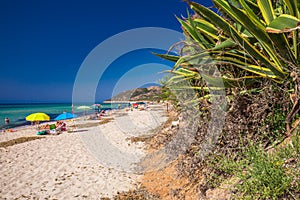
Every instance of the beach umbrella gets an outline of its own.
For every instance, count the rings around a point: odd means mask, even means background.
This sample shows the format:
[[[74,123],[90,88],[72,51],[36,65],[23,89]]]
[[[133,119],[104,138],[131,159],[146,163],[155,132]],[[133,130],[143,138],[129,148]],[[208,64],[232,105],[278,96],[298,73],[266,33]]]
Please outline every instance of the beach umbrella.
[[[80,106],[78,107],[77,108],[77,109],[82,110],[84,110],[84,114],[86,114],[86,111],[92,109],[91,107],[87,106]]]
[[[92,108],[88,106],[83,106],[85,105],[77,107],[77,109],[82,110],[90,110]]]
[[[54,119],[56,120],[60,120],[71,119],[77,117],[77,115],[70,113],[63,113],[59,115]]]
[[[94,106],[95,110],[97,107],[98,114],[100,112],[101,104],[94,104],[91,106]]]
[[[33,121],[31,122],[36,121],[49,121],[50,119],[50,118],[47,114],[43,113],[33,113],[29,115],[26,117],[27,122],[28,121]]]

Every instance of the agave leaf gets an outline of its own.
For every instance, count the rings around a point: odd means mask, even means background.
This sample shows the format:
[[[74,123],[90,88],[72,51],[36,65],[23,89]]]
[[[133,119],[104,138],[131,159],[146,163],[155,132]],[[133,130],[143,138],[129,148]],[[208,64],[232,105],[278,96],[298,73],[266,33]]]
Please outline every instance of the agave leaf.
[[[242,8],[242,6],[240,2],[240,0],[230,0],[227,2],[231,2],[229,3],[238,8]]]
[[[200,86],[193,86],[189,87],[182,87],[187,89],[190,88],[203,91],[205,92],[209,92],[210,90],[219,91],[224,90],[224,88],[222,87],[216,87],[212,86],[210,87],[204,86],[206,87]]]
[[[205,49],[207,47],[204,45],[204,41],[203,37],[200,37],[200,36],[195,29],[192,28],[188,23],[183,20],[182,20],[179,18],[177,18],[180,23],[182,26],[182,27],[189,36],[194,39],[201,48]]]
[[[210,19],[210,22],[213,22],[225,32],[229,35],[237,42],[240,44],[242,44],[244,49],[251,55],[258,60],[260,60],[267,68],[271,69],[276,76],[283,78],[285,77],[285,74],[280,70],[278,70],[270,60],[260,52],[247,40],[240,35],[235,28],[221,17],[209,9],[201,5],[194,2],[189,3],[192,9],[197,13],[201,13],[201,15],[206,16],[206,18]]]
[[[297,29],[300,29],[300,20],[297,18],[291,15],[285,14],[283,14],[273,20],[266,29],[267,32],[272,33],[280,33],[289,32],[293,31]]]
[[[294,16],[298,18],[300,17],[299,14],[299,9],[298,11],[300,4],[299,6],[300,2],[299,0],[297,4],[297,0],[284,0],[284,2],[288,9],[290,13],[290,15]]]
[[[228,39],[224,41],[219,44],[217,44],[214,48],[210,49],[215,51],[217,50],[224,49],[236,46],[236,43],[230,38],[228,38]]]
[[[177,71],[189,74],[194,75],[198,75],[199,73],[194,71],[187,68],[181,67],[183,68],[178,69]]]
[[[255,24],[255,26],[253,28],[258,26],[261,30],[262,29],[264,28],[264,24],[259,20],[257,19],[257,15],[253,14],[245,2],[241,0],[240,1],[242,4],[244,8],[244,11],[242,11],[241,6],[236,6],[230,2],[230,3],[224,0],[213,0],[214,4],[215,2],[216,7],[221,8],[222,11],[228,15],[235,21],[241,24],[246,28],[245,25],[251,26],[244,21],[246,20],[240,17],[242,16],[237,15],[236,11],[243,12],[243,17],[247,17],[251,22],[251,25]],[[231,9],[234,8],[235,8],[235,10]]]
[[[255,15],[259,15],[261,12],[257,4],[250,0],[245,0],[250,9],[254,12]]]
[[[195,25],[196,23],[196,28],[203,34],[205,34],[216,40],[220,39],[219,38],[218,35],[218,31],[216,27],[215,27],[210,23],[202,19],[194,19]]]
[[[245,52],[239,51],[238,50],[234,52],[226,51],[228,52],[216,51],[212,51],[209,57],[213,62],[215,58],[224,57],[231,57],[229,58],[240,60],[241,62],[248,63],[253,63],[251,62],[252,60],[247,55],[243,54]]]
[[[263,78],[260,76],[243,76],[245,77],[235,78],[223,78],[224,82],[224,86],[228,88],[237,87],[248,86],[255,83],[256,82],[260,81]]]
[[[238,16],[235,15],[235,14],[231,9],[228,2],[224,0],[213,0],[213,2],[217,8],[221,8],[222,12],[225,13],[227,14],[225,15],[229,15],[234,21],[238,21],[238,19],[239,21]]]
[[[240,61],[240,60],[229,57],[221,57],[221,56],[216,58],[217,63],[222,64],[229,64],[240,68],[258,75],[267,78],[278,79],[278,77],[268,68],[263,67],[247,63]]]
[[[168,54],[161,54],[153,52],[151,53],[157,56],[162,58],[163,59],[173,62],[177,62],[178,61],[180,57],[178,56],[176,56]]]
[[[203,19],[197,18],[195,18],[194,21],[208,28],[205,29],[209,29],[208,32],[214,32],[215,36],[216,34],[217,36],[218,30],[212,23],[210,23],[207,21]]]
[[[189,12],[188,14],[188,18],[187,22],[178,18],[177,18],[178,20],[181,24],[186,33],[195,41],[196,41],[199,46],[203,49],[211,48],[214,44],[212,44],[212,40],[208,40],[206,39],[207,37],[201,34],[202,33],[198,31],[195,23],[190,16]]]
[[[202,74],[202,75],[209,85],[209,89],[214,90],[221,90],[225,88],[239,87],[244,86],[250,85],[260,80],[261,80],[262,77],[260,76],[245,76],[240,78],[236,78],[220,77],[216,78],[206,74]]]
[[[214,77],[210,75],[205,73],[201,73],[201,76],[206,82],[209,87],[218,87],[225,88],[223,79],[220,77]]]
[[[265,27],[260,23],[254,23],[259,21],[255,19],[257,18],[250,13],[247,13],[246,11],[239,9],[223,0],[215,0],[216,5],[222,9],[223,10],[228,10],[227,14],[233,19],[237,22],[239,23],[249,31],[250,31],[255,38],[265,47],[265,49],[271,58],[276,64],[275,66],[279,72],[283,73],[282,67],[279,67],[284,65],[278,57],[275,52],[274,46],[269,37],[265,31]]]
[[[249,18],[248,17],[245,12],[230,5],[231,8],[238,18],[238,22],[242,24],[245,28],[247,28],[260,43],[260,44],[264,46],[264,48],[273,61],[276,63],[275,68],[282,73],[283,73],[283,70],[282,66],[284,66],[284,63],[279,59],[273,44],[271,40],[265,30],[265,27],[259,26],[256,25],[258,24],[253,23],[253,19]]]
[[[174,75],[169,79],[168,83],[169,82],[181,82],[193,79],[193,78],[197,78],[198,76],[198,80],[200,78],[199,74],[193,74],[192,72],[192,74],[186,71],[186,72],[179,70],[178,70],[170,72]]]
[[[265,27],[265,23],[261,20],[260,20],[258,16],[248,4],[249,2],[247,4],[245,0],[240,0],[240,2],[243,7],[245,11],[249,17],[251,19],[258,25],[262,28]]]
[[[180,58],[175,64],[173,68],[173,70],[175,70],[179,67],[184,65],[185,66],[190,66],[203,64],[207,64],[208,60],[209,62],[209,57],[211,62],[211,59],[208,52],[199,52],[201,53],[196,53],[193,55],[188,55],[180,57]]]
[[[270,0],[257,0],[257,3],[262,13],[262,15],[267,25],[276,17],[272,6],[272,1]]]
[[[275,34],[269,33],[270,37],[274,43],[274,45],[278,47],[278,51],[280,54],[280,56],[286,60],[287,60],[292,63],[296,63],[296,60],[294,56],[293,56],[294,54],[286,37],[283,33],[281,34]]]
[[[200,76],[204,79],[211,90],[221,90],[225,88],[236,87],[236,86],[247,85],[251,84],[263,77],[259,76],[247,76],[236,79],[223,76],[224,77],[215,77],[211,75],[204,72],[198,73],[191,71],[187,69],[180,68],[179,70],[171,72],[177,76],[173,76],[170,80],[170,84],[178,83],[186,81],[193,79],[200,79]],[[180,88],[182,88],[186,87],[191,88],[198,89],[201,87],[191,86],[184,86]]]
[[[192,71],[188,69],[182,68],[179,69],[171,72],[174,74],[190,79],[193,78],[199,79],[200,77],[199,73],[197,72]]]
[[[201,38],[202,42],[205,47],[204,49],[210,48],[216,44],[215,40],[208,35],[207,34],[206,32],[202,33],[204,32],[199,31],[199,27],[197,27],[198,23],[197,24],[193,18],[189,15],[188,17],[188,21],[192,29],[197,33],[199,38]]]
[[[250,38],[254,38],[252,34],[243,26],[240,24],[236,23],[235,26],[237,30],[243,37],[248,39],[249,40]]]
[[[272,21],[266,29],[267,32],[269,33],[270,37],[276,46],[282,57],[289,62],[293,63],[293,64],[297,65],[297,58],[299,58],[299,54],[298,56],[300,46],[299,44],[298,29],[300,29],[300,20],[297,18],[291,15],[285,14],[283,14],[278,17]],[[293,35],[292,44],[290,44],[285,34],[284,33],[287,32],[293,32]]]
[[[166,85],[171,85],[173,88],[176,84],[185,83],[183,82],[187,82],[191,79],[189,78],[187,78],[181,75],[175,75],[177,76],[172,76],[166,83]]]
[[[212,38],[208,37],[207,36],[205,32],[204,34],[198,31],[197,25],[194,20],[189,16],[191,15],[188,15],[188,19],[189,23],[194,31],[195,31],[202,40],[203,44],[204,42],[205,48],[203,49],[207,49],[210,48],[215,45],[215,41]]]
[[[175,70],[179,68],[180,66],[181,65],[188,62],[188,57],[184,56],[183,56],[179,58],[175,64],[173,68],[173,70]]]

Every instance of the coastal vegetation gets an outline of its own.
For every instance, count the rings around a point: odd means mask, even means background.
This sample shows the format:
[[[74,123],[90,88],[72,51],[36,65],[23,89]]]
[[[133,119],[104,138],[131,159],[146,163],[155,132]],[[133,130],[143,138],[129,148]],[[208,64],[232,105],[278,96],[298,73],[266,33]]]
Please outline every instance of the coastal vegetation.
[[[296,0],[213,0],[214,8],[208,8],[196,2],[186,1],[193,13],[188,13],[187,18],[178,18],[186,39],[170,48],[178,50],[178,55],[168,54],[156,54],[175,63],[173,69],[169,71],[170,75],[163,81],[163,96],[174,104],[179,112],[185,112],[186,107],[197,108],[200,119],[194,141],[191,146],[177,162],[177,170],[181,177],[187,177],[192,185],[199,185],[194,189],[202,198],[207,198],[208,191],[213,191],[220,187],[225,189],[223,194],[230,194],[231,198],[240,199],[300,199],[299,137],[300,83],[300,37],[299,33],[300,23],[300,2]],[[226,97],[218,105],[219,109],[225,112],[224,125],[212,151],[207,152],[205,156],[201,156],[204,139],[207,133],[213,110],[214,101],[223,94],[219,91],[223,91]],[[187,191],[182,189],[176,192],[178,198]],[[187,90],[193,90],[192,98],[187,98]],[[194,119],[186,117],[186,123]]]

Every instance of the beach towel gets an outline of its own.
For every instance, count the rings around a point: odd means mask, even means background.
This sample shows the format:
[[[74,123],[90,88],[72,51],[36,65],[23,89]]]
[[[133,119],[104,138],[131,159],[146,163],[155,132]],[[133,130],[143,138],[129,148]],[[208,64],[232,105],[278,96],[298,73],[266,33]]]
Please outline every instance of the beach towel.
[[[38,132],[37,131],[37,135],[46,135],[47,133],[47,131],[45,130],[43,130]]]
[[[56,129],[56,124],[50,124],[50,130]]]

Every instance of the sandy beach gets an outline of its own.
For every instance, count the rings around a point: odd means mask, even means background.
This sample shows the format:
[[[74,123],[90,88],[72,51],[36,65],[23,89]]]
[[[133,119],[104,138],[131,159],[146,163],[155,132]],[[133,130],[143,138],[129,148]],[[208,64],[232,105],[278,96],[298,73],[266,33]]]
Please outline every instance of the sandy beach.
[[[64,132],[58,135],[54,135],[36,136],[36,130],[32,127],[20,127],[14,132],[6,132],[0,133],[0,144],[24,137],[38,137],[32,140],[0,148],[0,199],[99,199],[103,197],[113,197],[117,192],[124,191],[135,188],[142,175],[135,170],[137,163],[146,155],[146,151],[143,149],[144,145],[142,142],[132,143],[129,137],[149,134],[167,120],[162,107],[158,106],[152,106],[148,110],[142,111],[137,110],[131,111],[120,110],[110,114],[101,120],[86,120],[82,118],[75,121],[76,127],[72,128],[73,132]],[[67,126],[71,126],[74,123],[69,121]],[[105,119],[109,119],[107,123],[102,123]]]

